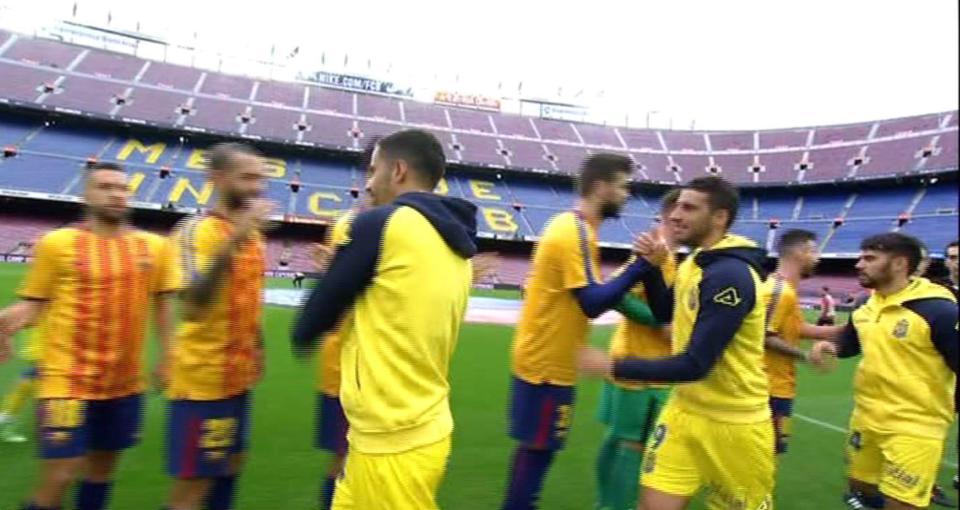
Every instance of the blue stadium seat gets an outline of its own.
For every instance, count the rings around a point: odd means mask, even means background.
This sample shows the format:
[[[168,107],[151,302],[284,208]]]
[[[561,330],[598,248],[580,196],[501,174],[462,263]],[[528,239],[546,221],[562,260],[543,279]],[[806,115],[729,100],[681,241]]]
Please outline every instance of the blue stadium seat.
[[[9,144],[19,144],[29,132],[37,127],[37,124],[25,120],[21,120],[14,118],[6,118],[0,121],[0,146],[5,146]]]
[[[0,188],[49,193],[63,193],[71,181],[82,176],[83,163],[77,161],[54,157],[31,155],[21,155],[11,159],[0,160]]]
[[[85,158],[93,155],[97,155],[110,143],[110,137],[104,134],[86,130],[81,130],[53,127],[49,127],[42,130],[28,142],[22,144],[22,150],[58,155],[65,155]]]
[[[916,188],[911,187],[904,189],[900,188],[886,189],[875,189],[860,192],[847,214],[847,218],[888,217],[895,217],[906,211],[911,201],[917,192]]]
[[[929,186],[923,198],[919,203],[912,214],[934,214],[943,211],[952,211],[956,213],[958,209],[958,192],[956,183],[946,183]]]
[[[804,202],[799,215],[797,219],[821,219],[832,220],[839,216],[842,211],[846,201],[850,195],[849,193],[841,193],[826,191],[819,191],[817,192],[810,192],[804,195]]]

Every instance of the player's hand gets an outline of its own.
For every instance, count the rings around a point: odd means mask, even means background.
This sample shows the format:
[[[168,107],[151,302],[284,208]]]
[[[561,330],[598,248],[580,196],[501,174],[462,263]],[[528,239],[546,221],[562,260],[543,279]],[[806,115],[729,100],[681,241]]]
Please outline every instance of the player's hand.
[[[668,255],[668,249],[663,239],[656,233],[640,233],[634,241],[633,247],[633,251],[644,258],[651,264],[658,267],[662,265]]]
[[[318,243],[311,244],[310,252],[311,260],[316,271],[322,273],[326,272],[334,255],[335,249],[329,245]]]
[[[589,346],[584,346],[579,349],[578,356],[578,366],[581,375],[587,377],[599,377],[603,378],[612,376],[613,368],[613,362],[607,353],[595,347]]]
[[[815,367],[818,371],[825,373],[832,371],[835,367],[837,350],[836,346],[833,342],[827,341],[821,341],[814,343],[808,356],[809,363]]]

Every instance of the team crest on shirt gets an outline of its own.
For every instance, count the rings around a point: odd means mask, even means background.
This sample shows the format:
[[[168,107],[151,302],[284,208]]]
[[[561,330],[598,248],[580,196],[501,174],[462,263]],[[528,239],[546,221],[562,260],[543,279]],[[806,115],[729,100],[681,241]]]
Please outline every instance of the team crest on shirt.
[[[905,319],[900,319],[896,324],[894,328],[892,333],[894,337],[898,339],[902,339],[906,337],[908,333],[909,329],[909,322]]]

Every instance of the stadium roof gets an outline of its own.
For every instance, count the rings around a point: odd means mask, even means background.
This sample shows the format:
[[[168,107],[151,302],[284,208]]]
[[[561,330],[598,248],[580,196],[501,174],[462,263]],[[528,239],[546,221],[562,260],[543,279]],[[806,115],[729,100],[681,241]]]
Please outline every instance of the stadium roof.
[[[318,68],[386,79],[422,90],[439,89],[494,95],[535,97],[587,105],[614,124],[650,125],[660,128],[749,129],[834,124],[957,109],[958,79],[957,2],[924,3],[814,0],[795,3],[686,1],[628,3],[600,0],[588,4],[491,0],[473,3],[425,0],[416,3],[375,1],[362,4],[274,0],[268,8],[232,8],[233,2],[172,0],[147,8],[145,4],[107,0],[51,0],[41,3],[0,1],[0,18],[7,27],[35,34],[62,18],[160,36],[177,44],[205,49],[204,54],[170,51],[199,64],[262,75],[265,60],[281,61],[282,66],[268,66],[276,78]]]

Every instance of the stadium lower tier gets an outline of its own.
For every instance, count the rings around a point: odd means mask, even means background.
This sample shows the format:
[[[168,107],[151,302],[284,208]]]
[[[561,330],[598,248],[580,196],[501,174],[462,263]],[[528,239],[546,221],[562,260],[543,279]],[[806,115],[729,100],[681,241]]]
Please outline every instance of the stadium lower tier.
[[[148,140],[113,131],[41,124],[17,118],[0,118],[0,145],[5,147],[0,164],[0,195],[75,201],[81,190],[83,169],[90,159],[119,162],[128,168],[135,207],[192,210],[210,205],[213,195],[203,173],[205,149],[158,133]],[[743,189],[741,215],[733,230],[771,249],[778,229],[805,228],[818,233],[823,253],[846,257],[856,253],[860,239],[871,234],[898,229],[922,238],[936,255],[956,235],[958,203],[956,181],[928,185],[912,184],[888,188],[855,190],[813,189],[799,186],[786,190]],[[478,225],[481,236],[533,240],[551,216],[571,206],[575,199],[571,181],[453,168],[438,186],[437,192],[467,199],[478,205]],[[278,204],[277,215],[287,221],[328,223],[353,205],[364,186],[363,169],[339,160],[269,153],[270,176],[267,195]],[[635,235],[654,226],[660,197],[653,191],[640,191],[631,196],[621,218],[605,223],[600,231],[600,242],[613,246],[627,246]]]

